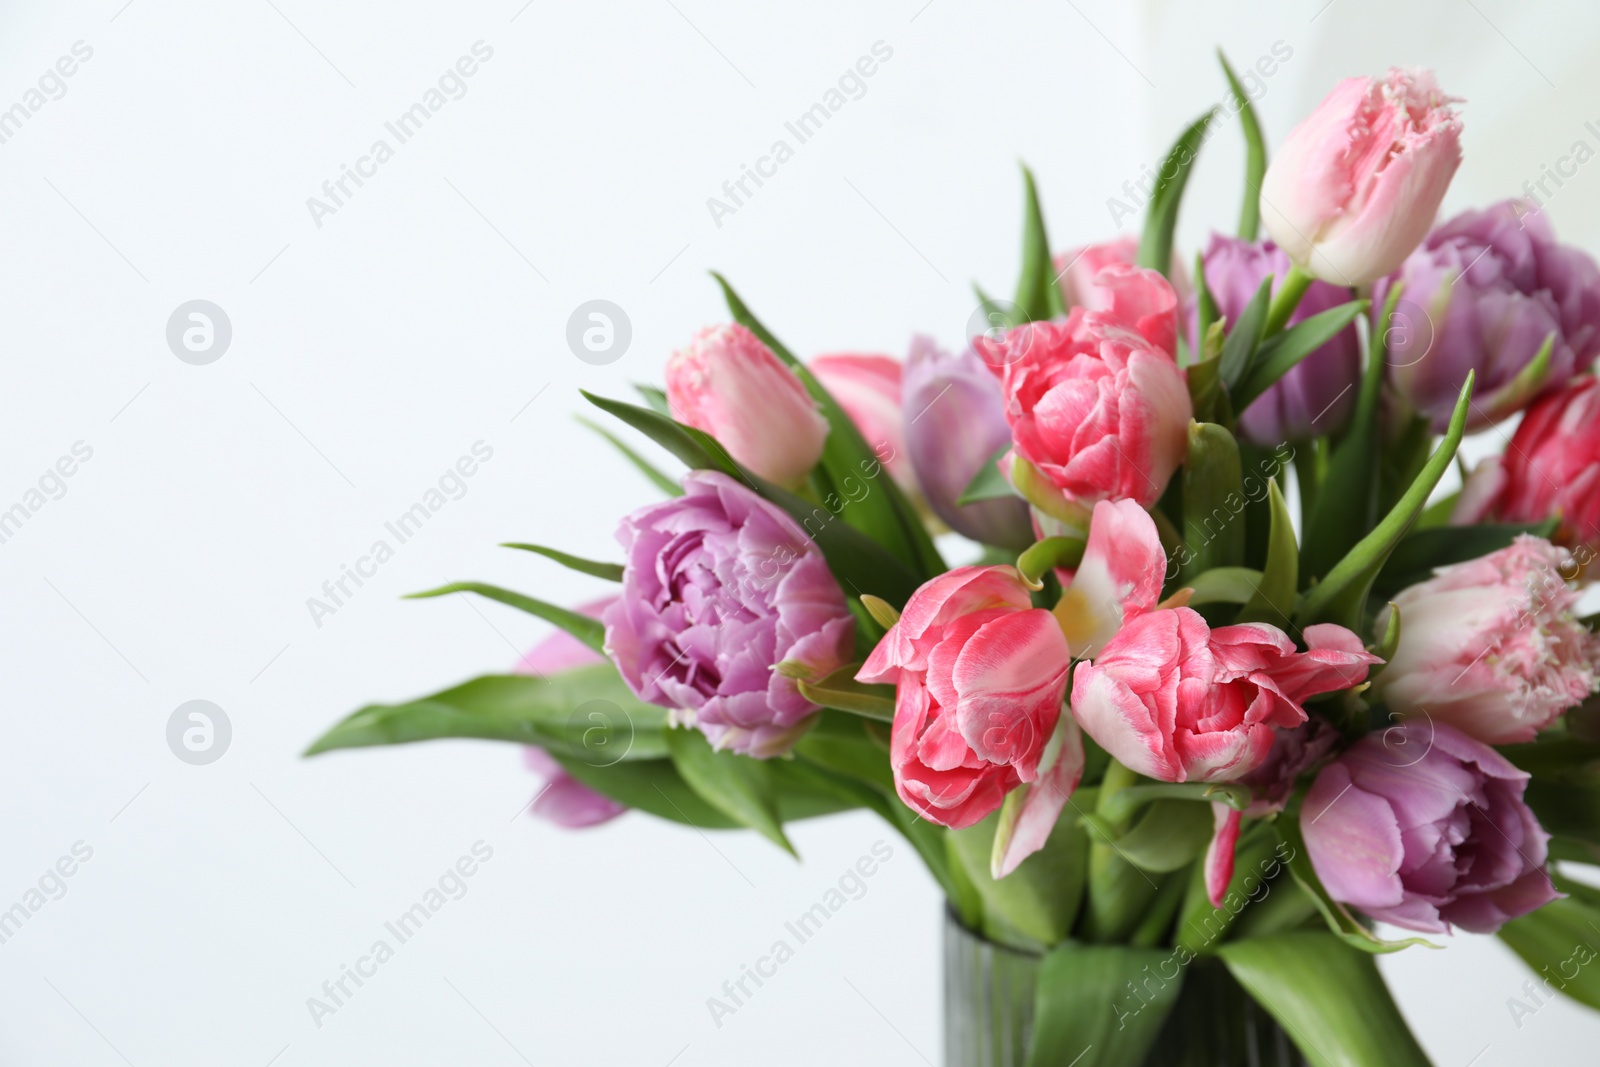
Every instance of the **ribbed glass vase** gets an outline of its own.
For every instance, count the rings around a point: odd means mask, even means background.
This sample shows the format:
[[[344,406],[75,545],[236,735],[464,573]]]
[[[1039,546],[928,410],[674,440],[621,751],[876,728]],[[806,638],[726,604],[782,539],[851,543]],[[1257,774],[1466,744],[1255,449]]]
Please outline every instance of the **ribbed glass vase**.
[[[944,940],[945,974],[945,1067],[1025,1067],[1032,1032],[1037,975],[1042,957],[994,944],[968,931],[947,910]],[[1236,982],[1218,960],[1203,957],[1187,965],[1179,998],[1149,1053],[1139,1067],[1305,1067],[1306,1061],[1276,1022]]]

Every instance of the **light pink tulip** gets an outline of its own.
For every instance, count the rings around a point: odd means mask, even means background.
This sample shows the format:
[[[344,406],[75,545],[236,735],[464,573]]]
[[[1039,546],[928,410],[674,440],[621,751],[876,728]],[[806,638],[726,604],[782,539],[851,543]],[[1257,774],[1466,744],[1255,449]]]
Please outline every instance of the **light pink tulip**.
[[[1235,869],[1235,850],[1241,827],[1242,815],[1241,811],[1221,802],[1213,802],[1214,834],[1204,859],[1204,874],[1208,897],[1213,907],[1221,907]]]
[[[1082,528],[1096,501],[1130,499],[1147,506],[1157,501],[1185,455],[1192,408],[1184,377],[1175,360],[1177,302],[1171,286],[1158,272],[1114,266],[1101,271],[1098,283],[1110,292],[1110,309],[1096,312],[1074,309],[1065,321],[1028,323],[1010,330],[1002,338],[977,337],[972,344],[1001,381],[1014,444],[1008,473],[1026,498],[1049,517]]]
[[[1031,606],[1029,589],[1011,566],[968,566],[942,574],[914,592],[900,618],[872,652],[857,676],[860,681],[897,684],[890,756],[897,792],[907,805],[931,822],[956,828],[971,826],[999,808],[1008,793],[1024,783],[1032,784],[1015,824],[1003,871],[1042,846],[1083,771],[1082,740],[1074,727],[1058,731],[1070,657],[1065,638],[1051,613]]]
[[[1167,563],[1154,522],[1148,513],[1131,499],[1116,502],[1102,501],[1095,505],[1082,561],[1067,583],[1053,611],[1067,638],[1073,658],[1093,658],[1116,634],[1127,619],[1153,609],[1159,601]]]
[[[793,372],[749,330],[742,325],[732,324],[701,330],[688,347],[675,352],[666,365],[666,389],[670,411],[677,420],[713,435],[728,451],[732,458],[762,477],[792,489],[804,481],[822,453],[829,427],[811,396]]]
[[[814,357],[808,366],[811,372],[836,400],[860,431],[867,444],[884,464],[897,484],[908,493],[915,493],[917,484],[907,445],[902,413],[902,363],[886,355],[831,354]]]
[[[1090,311],[1110,310],[1113,291],[1099,284],[1098,277],[1103,269],[1110,266],[1137,267],[1139,238],[1132,234],[1082,246],[1057,255],[1054,264],[1059,279],[1064,303],[1068,310],[1080,306]],[[1171,268],[1167,273],[1181,306],[1187,306],[1190,299],[1189,279],[1182,263],[1175,256]]]
[[[1345,286],[1365,285],[1395,270],[1426,236],[1461,158],[1461,124],[1430,71],[1391,69],[1384,78],[1346,78],[1282,143],[1263,180],[1260,201],[1262,219],[1271,238],[1298,264],[1324,281]]]
[[[1600,678],[1600,638],[1590,633],[1572,613],[1580,594],[1569,582],[1579,570],[1569,553],[1540,538],[1522,534],[1510,546],[1480,558],[1437,570],[1435,577],[1406,589],[1393,599],[1401,619],[1401,639],[1392,660],[1373,683],[1376,694],[1395,712],[1452,724],[1466,734],[1491,745],[1527,742],[1566,711],[1593,693]],[[1386,626],[1387,610],[1377,623]]]
[[[586,786],[573,777],[552,757],[541,748],[530,746],[524,752],[525,766],[546,779],[530,808],[531,813],[568,829],[586,828],[608,821],[627,810],[626,806]],[[515,673],[544,676],[579,667],[604,662],[603,657],[565,631],[556,630],[524,655],[514,669]],[[579,606],[574,610],[595,619],[618,597],[609,597]]]
[[[1291,728],[1307,720],[1302,703],[1311,696],[1352,687],[1365,679],[1368,665],[1379,660],[1364,651],[1357,636],[1339,625],[1313,625],[1303,631],[1310,651],[1298,652],[1286,633],[1268,624],[1241,624],[1211,629],[1196,611],[1185,607],[1150,611],[1129,620],[1092,663],[1080,664],[1073,678],[1071,712],[1085,732],[1122,763],[1141,774],[1164,781],[1233,781],[1264,763],[1274,743],[1274,727]]]

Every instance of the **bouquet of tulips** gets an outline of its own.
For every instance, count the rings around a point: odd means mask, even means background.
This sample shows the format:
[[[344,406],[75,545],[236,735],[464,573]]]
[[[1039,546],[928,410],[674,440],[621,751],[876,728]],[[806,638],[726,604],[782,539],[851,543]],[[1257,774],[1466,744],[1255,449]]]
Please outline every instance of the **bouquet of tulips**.
[[[688,468],[673,478],[611,432],[602,431],[665,495],[620,521],[620,563],[529,544],[510,545],[618,585],[615,595],[571,610],[490,584],[459,582],[418,596],[473,592],[558,626],[511,674],[485,676],[406,704],[367,706],[331,729],[310,751],[464,736],[519,742],[548,781],[534,808],[565,826],[592,826],[631,808],[699,828],[752,828],[786,849],[785,823],[857,807],[873,810],[905,836],[947,894],[953,918],[976,937],[1041,957],[1027,1063],[1138,1064],[1150,1053],[1192,961],[1204,959],[1270,1012],[1313,1064],[1425,1064],[1372,959],[1422,941],[1381,931],[1497,933],[1538,972],[1542,987],[1600,1008],[1600,894],[1572,871],[1600,859],[1600,638],[1575,611],[1600,533],[1600,270],[1587,254],[1556,242],[1536,202],[1506,202],[1434,223],[1462,153],[1456,103],[1422,70],[1346,80],[1268,157],[1247,93],[1224,63],[1232,97],[1184,131],[1153,180],[1143,234],[1052,256],[1032,178],[1027,175],[1022,274],[1012,302],[983,296],[983,330],[953,351],[918,337],[907,356],[793,356],[720,277],[733,322],[703,330],[668,361],[665,391],[641,386],[641,402],[586,398]],[[1173,253],[1180,198],[1203,145],[1224,122],[1238,122],[1248,147],[1242,217],[1191,262]],[[1467,473],[1459,493],[1436,492],[1465,434],[1522,414],[1502,454]]]

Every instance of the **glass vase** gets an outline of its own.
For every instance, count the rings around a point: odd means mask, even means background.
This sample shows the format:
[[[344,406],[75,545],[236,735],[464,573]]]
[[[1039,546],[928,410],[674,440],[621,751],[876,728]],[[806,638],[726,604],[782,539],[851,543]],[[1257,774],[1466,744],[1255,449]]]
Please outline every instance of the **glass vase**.
[[[945,995],[945,1067],[1025,1067],[1035,1014],[1035,989],[1042,956],[995,944],[969,931],[947,910],[944,939]],[[1135,1067],[1305,1067],[1306,1062],[1281,1026],[1242,989],[1217,958],[1201,957],[1187,965],[1178,999],[1148,1054]]]

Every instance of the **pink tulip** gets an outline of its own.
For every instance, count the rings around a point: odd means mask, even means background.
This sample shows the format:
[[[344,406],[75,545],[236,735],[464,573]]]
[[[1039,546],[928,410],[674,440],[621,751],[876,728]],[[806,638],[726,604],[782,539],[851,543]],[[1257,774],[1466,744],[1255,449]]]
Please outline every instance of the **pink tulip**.
[[[1154,503],[1185,456],[1192,408],[1183,374],[1175,362],[1177,300],[1171,287],[1158,272],[1116,266],[1103,269],[1097,283],[1110,292],[1110,307],[1104,311],[1073,310],[1065,322],[1035,322],[1012,329],[998,340],[981,336],[972,341],[980,356],[1001,379],[1014,443],[1008,470],[1023,495],[1045,514],[1081,529],[1097,501],[1130,499],[1146,506]]]
[[[1053,611],[1066,637],[1073,658],[1094,658],[1117,633],[1127,619],[1154,609],[1159,600],[1167,562],[1151,515],[1132,500],[1102,501],[1095,505],[1083,557]]]
[[[1348,629],[1330,624],[1310,626],[1304,632],[1310,651],[1300,653],[1284,632],[1268,624],[1240,624],[1211,629],[1196,611],[1184,607],[1156,610],[1131,618],[1092,663],[1079,664],[1073,679],[1071,709],[1081,728],[1117,759],[1138,773],[1164,781],[1231,781],[1247,775],[1266,760],[1274,742],[1274,728],[1292,728],[1307,720],[1302,702],[1317,694],[1350,688],[1365,680],[1368,665],[1377,661]]]
[[[900,487],[909,493],[915,493],[917,483],[911,464],[902,414],[902,364],[886,355],[831,354],[816,357],[808,364],[811,372],[841,406]]]
[[[1449,105],[1456,100],[1441,93],[1431,72],[1391,69],[1384,78],[1352,78],[1341,81],[1322,103],[1283,141],[1262,182],[1260,212],[1270,237],[1300,266],[1320,279],[1342,286],[1365,285],[1395,270],[1426,236],[1461,158],[1461,123]]]
[[[1051,612],[1032,608],[1029,590],[1014,567],[970,565],[941,574],[914,593],[900,618],[871,653],[857,676],[860,681],[896,683],[897,694],[890,755],[897,792],[907,805],[931,822],[955,828],[971,826],[997,809],[1012,789],[1031,783],[999,872],[1003,874],[1041,846],[1082,773],[1084,754],[1076,727],[1060,722],[1071,652]]]
[[[1468,478],[1453,516],[1454,523],[1496,522],[1535,523],[1559,517],[1558,542],[1580,548],[1583,565],[1591,564],[1600,545],[1600,379],[1585,373],[1563,387],[1540,398],[1525,413],[1502,456],[1485,459]]]
[[[713,435],[733,458],[760,476],[791,489],[803,483],[821,455],[829,427],[802,382],[751,331],[737,323],[701,330],[689,346],[674,353],[665,367],[669,409],[677,420]]]
[[[1126,235],[1103,242],[1082,246],[1057,255],[1054,262],[1064,302],[1068,310],[1080,306],[1089,311],[1105,311],[1111,308],[1112,291],[1099,283],[1098,276],[1103,269],[1110,266],[1137,267],[1139,238],[1133,235]],[[1186,306],[1190,298],[1190,286],[1182,264],[1175,258],[1168,274],[1181,306]]]
[[[524,750],[525,766],[545,778],[545,783],[530,806],[532,813],[564,828],[575,829],[590,827],[608,821],[627,810],[626,806],[586,786],[573,777],[552,757],[541,748],[530,746]],[[527,652],[514,668],[515,673],[543,676],[605,661],[603,657],[563,630],[557,630]],[[610,596],[578,607],[576,611],[596,619],[618,597]]]
[[[1600,641],[1573,614],[1580,594],[1569,582],[1579,571],[1568,553],[1542,539],[1522,534],[1512,545],[1483,557],[1437,570],[1435,577],[1407,588],[1393,599],[1401,618],[1401,639],[1392,660],[1375,680],[1374,691],[1394,712],[1449,723],[1484,743],[1498,745],[1532,741],[1537,733],[1594,692],[1600,679]]]

